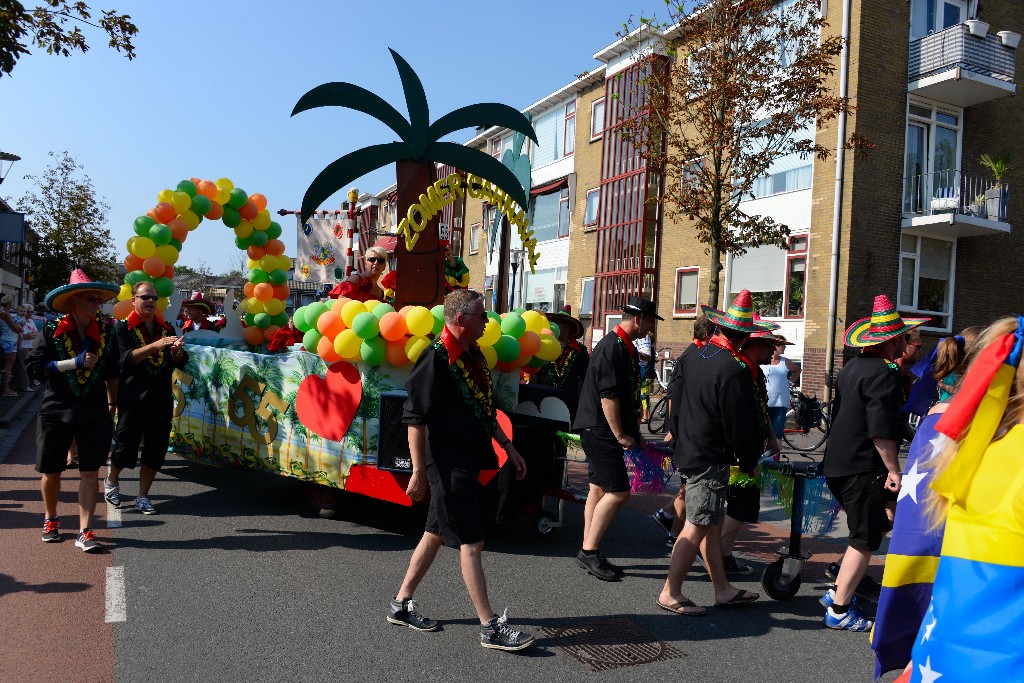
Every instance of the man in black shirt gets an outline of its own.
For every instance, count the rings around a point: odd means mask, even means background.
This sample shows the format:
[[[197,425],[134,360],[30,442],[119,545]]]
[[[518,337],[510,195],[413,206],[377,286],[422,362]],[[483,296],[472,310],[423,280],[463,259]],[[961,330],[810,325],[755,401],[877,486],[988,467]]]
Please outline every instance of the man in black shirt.
[[[837,576],[836,588],[828,591],[819,601],[827,610],[822,622],[829,628],[859,632],[870,630],[873,623],[862,615],[853,600],[854,590],[864,575],[873,553],[890,527],[885,507],[902,485],[897,447],[904,433],[905,416],[899,412],[904,402],[901,370],[894,360],[904,353],[907,332],[929,319],[902,319],[887,296],[879,295],[874,302],[873,315],[851,324],[846,333],[845,345],[863,349],[862,353],[846,363],[838,377],[830,433],[823,462],[826,483],[846,512],[849,529],[849,544]]]
[[[113,429],[112,415],[117,402],[118,384],[117,342],[112,326],[104,322],[98,315],[100,305],[117,295],[119,287],[113,283],[91,282],[82,270],[72,272],[70,284],[59,287],[47,294],[44,303],[53,310],[66,315],[45,325],[27,359],[26,365],[30,375],[47,384],[38,418],[36,470],[42,474],[41,486],[45,515],[42,538],[43,542],[60,542],[58,508],[62,475],[67,466],[67,453],[73,442],[77,445],[80,479],[78,501],[80,529],[75,546],[86,552],[97,552],[102,549],[91,528],[98,492],[98,470],[105,463]]]
[[[139,477],[139,492],[135,502],[136,511],[149,515],[157,513],[149,498],[151,484],[164,462],[168,446],[173,410],[172,375],[174,369],[184,367],[188,360],[183,339],[176,337],[172,329],[157,312],[158,294],[153,284],[143,280],[133,287],[132,301],[134,308],[126,320],[114,323],[119,347],[121,375],[120,379],[118,417],[115,433],[116,444],[111,457],[111,466],[103,487],[105,500],[114,507],[120,507],[119,476],[123,468],[134,469],[138,463],[140,440],[142,444],[142,464]]]
[[[413,554],[401,588],[388,607],[387,622],[422,631],[436,631],[439,623],[418,613],[412,594],[430,567],[441,545],[459,548],[463,578],[480,621],[481,647],[511,651],[524,649],[533,642],[533,636],[517,630],[507,624],[507,608],[500,618],[491,610],[481,560],[485,537],[480,470],[497,468],[497,460],[491,443],[492,437],[504,449],[520,481],[525,475],[527,466],[497,422],[489,368],[477,344],[487,320],[480,293],[459,288],[446,296],[444,306],[445,325],[437,340],[420,355],[407,381],[408,397],[404,407],[403,421],[407,424],[413,472],[406,492],[413,501],[423,500],[429,488],[430,500],[425,532]]]
[[[636,348],[633,341],[652,332],[659,317],[654,302],[638,297],[631,297],[625,306],[621,323],[602,339],[595,348],[586,374],[577,414],[573,426],[580,434],[582,446],[588,461],[589,490],[584,513],[584,534],[581,548],[576,557],[576,563],[601,580],[613,581],[621,578],[622,570],[609,562],[600,552],[600,542],[621,507],[629,498],[631,488],[624,461],[624,451],[643,448],[644,441],[640,434],[640,375]]]

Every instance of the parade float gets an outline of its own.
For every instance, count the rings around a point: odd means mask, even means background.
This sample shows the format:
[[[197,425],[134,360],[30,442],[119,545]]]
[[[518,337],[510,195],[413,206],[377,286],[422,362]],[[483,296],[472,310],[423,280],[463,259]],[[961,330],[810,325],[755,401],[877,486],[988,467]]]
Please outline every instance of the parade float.
[[[485,198],[517,228],[532,265],[536,263],[535,242],[525,220],[526,189],[510,168],[489,155],[439,138],[467,127],[497,124],[537,141],[528,117],[503,104],[478,104],[460,108],[431,123],[420,79],[404,59],[392,50],[408,103],[408,120],[376,94],[350,83],[327,83],[308,91],[295,106],[293,115],[320,106],[343,106],[372,115],[391,127],[401,141],[366,147],[345,155],[328,165],[311,183],[302,201],[300,225],[336,191],[376,168],[396,163],[398,212],[396,300],[392,303],[338,299],[315,302],[294,311],[293,324],[303,335],[301,343],[272,354],[267,345],[291,318],[287,312],[289,259],[263,194],[248,194],[225,177],[215,181],[191,178],[157,194],[158,204],[136,220],[125,263],[127,273],[113,314],[124,318],[131,310],[131,286],[146,279],[158,289],[160,310],[172,312],[173,270],[187,237],[205,220],[218,221],[234,232],[236,247],[247,252],[249,271],[239,308],[226,311],[227,324],[220,334],[206,330],[185,334],[189,362],[173,376],[175,401],[171,449],[187,459],[212,465],[254,470],[303,480],[314,504],[331,510],[341,489],[410,506],[405,490],[411,465],[400,411],[409,370],[443,326],[444,266],[436,217],[443,206],[458,197]],[[479,344],[490,366],[499,421],[511,432],[509,414],[525,414],[566,426],[569,410],[556,397],[520,401],[520,373],[531,374],[560,355],[557,327],[538,311],[491,313]],[[440,179],[435,173],[439,163],[461,171]]]

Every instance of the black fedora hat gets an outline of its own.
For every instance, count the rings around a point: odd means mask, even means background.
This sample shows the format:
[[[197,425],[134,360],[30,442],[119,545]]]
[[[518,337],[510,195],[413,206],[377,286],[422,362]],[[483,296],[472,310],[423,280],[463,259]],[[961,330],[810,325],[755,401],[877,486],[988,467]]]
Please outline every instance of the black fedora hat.
[[[642,314],[652,316],[658,320],[665,320],[657,314],[655,302],[643,298],[634,296],[629,299],[623,311],[635,316]]]

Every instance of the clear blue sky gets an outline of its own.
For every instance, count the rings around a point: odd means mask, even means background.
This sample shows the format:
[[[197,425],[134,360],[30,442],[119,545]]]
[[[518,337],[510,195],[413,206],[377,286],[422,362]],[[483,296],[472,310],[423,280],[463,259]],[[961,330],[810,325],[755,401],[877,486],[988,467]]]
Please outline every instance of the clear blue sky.
[[[622,1],[556,2],[545,0],[358,3],[303,0],[190,1],[89,0],[93,8],[126,11],[139,28],[133,62],[108,47],[101,31],[86,27],[91,51],[64,59],[38,50],[18,62],[11,77],[0,77],[0,150],[22,156],[0,188],[0,194],[13,205],[31,186],[24,175],[41,175],[52,160],[47,152],[68,150],[84,168],[99,194],[111,207],[107,221],[120,259],[124,257],[134,218],[155,205],[157,192],[189,177],[229,178],[240,188],[268,196],[270,210],[297,209],[307,186],[325,165],[358,147],[395,140],[393,132],[369,116],[345,108],[323,108],[288,117],[299,96],[323,82],[347,81],[372,89],[406,115],[400,80],[387,48],[399,51],[423,79],[432,120],[458,107],[479,102],[503,102],[520,110],[599,64],[591,55],[616,40],[616,32],[631,14],[645,9]],[[216,273],[229,270],[237,252],[231,231],[218,221],[204,221],[183,247],[180,263],[196,266],[203,259]],[[376,191],[395,181],[393,165],[358,181],[360,191]],[[289,216],[281,220],[289,256],[295,253],[295,221]],[[320,208],[338,209],[343,191]],[[468,129],[450,138],[462,143],[474,134]]]

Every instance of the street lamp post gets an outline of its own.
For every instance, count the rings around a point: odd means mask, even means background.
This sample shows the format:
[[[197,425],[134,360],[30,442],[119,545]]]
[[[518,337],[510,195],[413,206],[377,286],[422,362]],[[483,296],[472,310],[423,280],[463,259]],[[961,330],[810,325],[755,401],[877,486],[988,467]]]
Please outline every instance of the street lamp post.
[[[13,166],[13,163],[22,160],[18,155],[0,151],[0,162],[4,162],[5,161],[10,162],[6,172],[4,172],[2,163],[0,163],[0,182],[1,184]]]
[[[511,272],[511,280],[509,300],[509,311],[513,310],[515,307],[516,281],[516,274],[523,257],[524,253],[523,249],[517,248],[512,248],[509,253]]]

